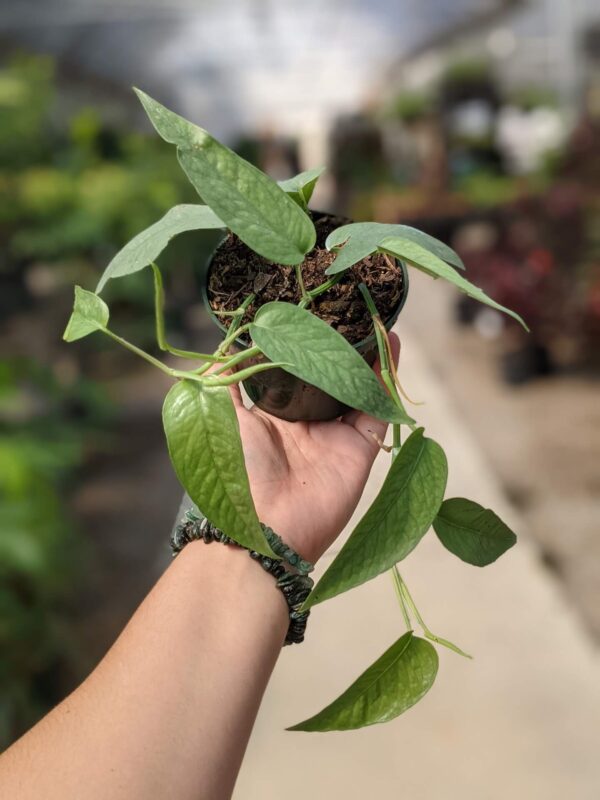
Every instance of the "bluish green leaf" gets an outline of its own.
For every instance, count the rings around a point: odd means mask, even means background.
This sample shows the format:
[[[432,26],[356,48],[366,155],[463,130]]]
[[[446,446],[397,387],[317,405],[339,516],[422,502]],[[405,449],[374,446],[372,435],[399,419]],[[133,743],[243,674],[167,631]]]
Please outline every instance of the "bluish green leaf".
[[[173,207],[159,220],[137,235],[118,252],[106,268],[95,291],[100,292],[109,279],[131,274],[144,268],[156,260],[172,238],[181,233],[192,230],[225,228],[224,224],[208,206],[202,205],[184,204]]]
[[[326,271],[326,274],[335,274],[348,268],[375,252],[382,241],[387,238],[397,236],[413,241],[453,266],[459,269],[464,269],[464,264],[454,250],[435,238],[417,229],[406,225],[369,222],[347,224],[331,232],[326,241],[326,247],[330,250],[342,246],[335,260]]]
[[[308,311],[292,304],[281,302],[273,302],[264,305],[259,309],[250,328],[251,339],[272,362],[287,362],[286,371],[326,392],[348,406],[358,409],[380,419],[407,424],[413,421],[398,409],[384,389],[373,371],[355,349],[337,331]]]
[[[135,90],[156,130],[164,140],[177,146],[179,162],[193,185],[215,214],[254,251],[272,261],[283,264],[297,264],[303,261],[306,253],[314,247],[316,236],[314,227],[309,217],[273,180],[212,137],[208,132],[169,110],[143,92]]]
[[[470,297],[495,309],[503,312],[512,317],[522,325],[525,330],[529,330],[522,318],[515,312],[499,304],[490,298],[478,287],[468,281],[442,260],[418,244],[406,238],[392,237],[383,240],[378,248],[382,251],[404,260],[418,269],[435,278],[441,277],[448,281]]]
[[[409,631],[399,639],[340,696],[316,715],[288,729],[294,731],[315,731],[350,730],[392,720],[417,703],[429,690],[435,681],[439,660],[435,648],[428,642]]]
[[[317,182],[326,167],[320,167],[302,172],[292,178],[282,181],[278,181],[278,184],[301,208],[306,209],[310,201]]]
[[[109,309],[105,302],[94,293],[83,289],[79,286],[75,286],[75,297],[73,310],[63,335],[64,340],[70,342],[80,339],[93,332],[106,328],[109,320]]]
[[[303,607],[307,608],[342,593],[375,577],[406,557],[416,546],[432,524],[442,502],[447,480],[447,461],[443,450],[435,441],[423,436],[423,429],[419,428],[410,435],[394,460],[378,495],[310,595]]]
[[[206,386],[195,381],[184,380],[175,384],[168,393],[163,406],[163,421],[170,457],[178,477],[189,496],[210,522],[241,545],[268,555],[273,555],[261,529],[250,491],[237,418],[229,390],[224,387]]]
[[[475,502],[462,498],[452,498],[444,501],[433,523],[434,530],[442,543],[448,550],[467,563],[482,567],[493,562],[516,543],[516,536],[500,518],[492,511]]]

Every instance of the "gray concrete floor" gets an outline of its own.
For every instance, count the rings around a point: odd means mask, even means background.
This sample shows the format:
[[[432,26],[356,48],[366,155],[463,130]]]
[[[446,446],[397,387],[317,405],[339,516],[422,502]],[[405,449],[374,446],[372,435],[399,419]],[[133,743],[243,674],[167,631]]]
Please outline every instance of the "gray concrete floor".
[[[431,532],[401,566],[403,574],[428,625],[435,632],[456,642],[475,657],[472,662],[441,649],[438,679],[425,700],[394,721],[355,732],[311,734],[285,732],[284,728],[316,712],[340,693],[403,632],[403,621],[387,574],[314,610],[304,645],[284,649],[263,703],[234,795],[236,800],[271,800],[304,798],[409,798],[413,800],[503,800],[507,797],[529,800],[559,800],[566,796],[582,800],[596,800],[600,795],[600,760],[598,756],[598,732],[600,728],[600,666],[597,652],[553,574],[546,569],[522,519],[507,503],[490,465],[413,332],[402,329],[401,381],[413,396],[428,402],[414,411],[430,435],[444,445],[450,465],[449,494],[465,495],[495,509],[519,534],[519,543],[498,562],[482,570],[464,564],[445,551]],[[381,453],[354,519],[361,517],[381,484],[389,456]],[[339,541],[318,567],[322,573],[339,547]]]

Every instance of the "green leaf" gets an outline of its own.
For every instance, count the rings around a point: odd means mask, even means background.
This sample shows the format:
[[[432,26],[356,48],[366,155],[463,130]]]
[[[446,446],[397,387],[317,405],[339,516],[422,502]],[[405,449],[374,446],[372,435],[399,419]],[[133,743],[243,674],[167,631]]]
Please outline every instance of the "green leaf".
[[[482,290],[465,279],[451,267],[435,255],[416,243],[406,238],[393,237],[383,240],[380,244],[380,250],[402,259],[434,278],[441,277],[448,281],[470,297],[495,309],[503,312],[512,317],[522,325],[525,330],[529,330],[522,318],[515,312],[497,303],[486,295]]]
[[[292,304],[281,302],[273,302],[264,305],[259,309],[250,328],[251,339],[272,362],[287,362],[286,371],[326,392],[348,406],[361,410],[375,417],[392,422],[408,424],[413,422],[404,412],[397,408],[378,380],[373,371],[355,349],[337,331],[308,311]]]
[[[209,133],[169,110],[136,88],[137,94],[153,125],[163,139],[177,146],[179,162],[192,184],[217,216],[253,250],[264,257],[278,263],[291,265],[301,263],[306,253],[314,247],[316,235],[312,222],[308,216],[273,180],[212,137]]]
[[[202,205],[185,204],[173,207],[159,220],[137,235],[117,253],[106,268],[95,291],[100,292],[109,279],[131,274],[144,268],[156,260],[172,238],[181,233],[193,230],[226,228],[224,224],[208,206]]]
[[[301,208],[306,209],[311,198],[318,179],[325,169],[325,167],[319,167],[302,172],[292,178],[282,181],[278,181],[278,184]]]
[[[288,729],[294,731],[315,731],[350,730],[392,720],[417,703],[431,688],[437,674],[439,660],[435,648],[428,642],[409,631],[400,638],[375,662],[338,698],[316,715]]]
[[[109,309],[105,302],[94,293],[83,289],[79,286],[75,286],[75,299],[72,313],[63,335],[64,340],[70,342],[80,339],[93,332],[105,329],[109,320]]]
[[[195,381],[184,380],[175,384],[168,393],[163,406],[163,421],[170,456],[177,475],[192,500],[211,522],[228,536],[243,546],[268,555],[273,555],[261,529],[252,498],[246,471],[237,418],[229,390],[224,387],[205,386]]]
[[[375,252],[382,241],[387,238],[394,236],[399,236],[415,242],[458,269],[465,269],[464,265],[458,254],[448,246],[431,236],[417,229],[405,225],[364,222],[345,225],[338,228],[330,233],[326,241],[326,247],[330,250],[343,245],[335,260],[326,271],[326,274],[335,274],[348,268]]]
[[[410,435],[394,460],[378,495],[308,598],[303,607],[307,608],[342,593],[375,577],[406,557],[416,546],[428,530],[441,507],[447,480],[447,461],[443,450],[435,441],[423,436],[423,428],[419,428]]]
[[[482,567],[493,562],[516,543],[516,536],[500,518],[492,511],[475,502],[462,498],[452,498],[444,501],[433,523],[434,530],[442,543],[448,550],[467,563]]]

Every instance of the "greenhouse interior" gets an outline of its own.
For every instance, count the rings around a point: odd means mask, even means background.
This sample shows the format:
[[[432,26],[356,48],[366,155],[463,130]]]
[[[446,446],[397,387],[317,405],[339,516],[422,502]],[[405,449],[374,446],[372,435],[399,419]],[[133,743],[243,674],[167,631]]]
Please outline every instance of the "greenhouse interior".
[[[95,668],[172,559],[168,544],[183,493],[165,443],[160,412],[172,379],[99,334],[68,344],[63,339],[76,285],[93,292],[104,270],[125,244],[176,205],[198,203],[198,193],[180,166],[173,147],[156,134],[132,86],[201,127],[277,182],[322,166],[309,206],[340,219],[412,226],[455,249],[471,282],[526,321],[528,332],[514,319],[417,270],[410,270],[410,294],[394,328],[400,340],[399,376],[407,412],[447,448],[451,488],[497,510],[517,534],[517,545],[485,571],[449,558],[432,532],[402,566],[429,625],[474,656],[471,662],[441,647],[438,683],[418,707],[386,725],[322,736],[284,730],[328,703],[404,630],[389,576],[382,575],[351,593],[314,608],[303,646],[284,650],[267,691],[234,789],[234,799],[324,796],[463,800],[594,798],[599,797],[600,628],[600,11],[595,0],[361,0],[292,3],[287,0],[0,0],[0,749],[7,748],[76,688]],[[158,259],[165,286],[165,326],[175,348],[212,354],[222,337],[203,296],[207,266],[222,237],[222,230],[188,230],[172,240]],[[155,338],[155,285],[147,268],[110,282],[103,293],[116,332],[155,358],[165,357]],[[358,522],[383,482],[391,448],[382,444],[353,522]],[[340,550],[334,543],[316,568],[319,577]]]

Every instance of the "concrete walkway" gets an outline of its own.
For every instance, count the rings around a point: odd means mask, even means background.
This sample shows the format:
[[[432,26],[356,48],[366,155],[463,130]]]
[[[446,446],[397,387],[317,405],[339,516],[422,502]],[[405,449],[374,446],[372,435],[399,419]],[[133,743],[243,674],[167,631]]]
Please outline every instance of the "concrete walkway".
[[[403,575],[429,627],[476,656],[472,662],[440,648],[440,668],[436,684],[422,702],[394,721],[355,732],[316,734],[285,732],[284,728],[315,713],[339,694],[404,631],[390,578],[386,575],[314,609],[305,644],[284,650],[266,695],[234,795],[235,800],[318,800],[325,798],[396,800],[535,800],[596,800],[600,795],[600,660],[555,580],[541,564],[523,526],[503,498],[476,442],[461,422],[460,414],[431,370],[416,341],[403,331],[401,379],[411,396],[428,402],[414,412],[429,434],[445,447],[450,467],[448,495],[463,495],[492,507],[516,530],[520,542],[496,564],[481,570],[464,564],[445,551],[431,532],[401,566]],[[356,515],[357,521],[377,493],[390,456],[381,453]],[[319,574],[329,565],[335,550],[323,557]]]

